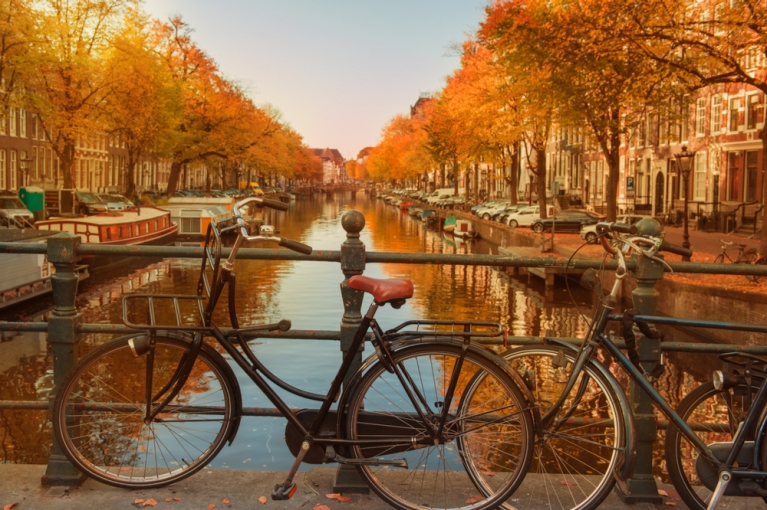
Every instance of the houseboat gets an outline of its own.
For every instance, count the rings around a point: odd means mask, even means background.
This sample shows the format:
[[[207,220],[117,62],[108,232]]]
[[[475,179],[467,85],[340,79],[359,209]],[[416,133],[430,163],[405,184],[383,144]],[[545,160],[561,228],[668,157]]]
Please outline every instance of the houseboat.
[[[52,292],[51,276],[56,271],[44,254],[9,253],[2,256],[3,271],[0,271],[0,310]],[[55,234],[54,232],[43,231],[32,228],[19,229],[15,228],[0,228],[0,242],[7,243],[45,243],[49,237]],[[89,276],[86,265],[77,265],[76,270],[81,281]]]
[[[83,243],[106,245],[168,245],[174,242],[178,234],[178,226],[171,221],[171,213],[154,207],[142,207],[138,210],[78,217],[56,217],[35,223],[36,228],[43,231],[62,232],[68,232],[80,236]],[[82,261],[92,266],[109,264],[118,261],[113,257],[102,257],[84,256]]]
[[[160,206],[161,209],[170,212],[172,221],[179,225],[178,235],[186,239],[201,239],[205,236],[209,223],[213,221],[224,226],[229,222],[233,222],[233,211],[234,199],[230,198],[206,197],[174,197],[169,199],[168,204]],[[250,208],[251,214],[242,215],[251,226],[262,223],[257,208]]]
[[[462,219],[457,219],[452,233],[455,236],[465,238],[473,238],[478,236],[478,233],[474,230],[472,222],[468,220]]]

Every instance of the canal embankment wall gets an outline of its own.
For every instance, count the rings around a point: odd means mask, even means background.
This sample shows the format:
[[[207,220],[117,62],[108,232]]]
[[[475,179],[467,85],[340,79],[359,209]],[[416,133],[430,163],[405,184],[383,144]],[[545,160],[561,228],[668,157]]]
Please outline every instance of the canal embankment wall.
[[[657,314],[679,318],[692,318],[705,320],[754,324],[767,324],[767,294],[759,291],[760,286],[753,286],[753,290],[733,289],[711,283],[712,275],[700,274],[682,280],[668,276],[656,284],[658,295]],[[502,248],[513,247],[541,248],[542,237],[525,228],[515,229],[499,223],[481,219],[462,211],[438,210],[442,218],[453,215],[471,221],[475,230],[482,239]],[[741,345],[764,345],[767,341],[764,334],[738,331],[674,329],[674,341],[699,341],[703,338],[713,342],[733,343]],[[629,306],[631,302],[631,293],[637,287],[633,279],[625,279],[622,291],[624,305]],[[574,253],[572,248],[554,243],[551,255],[568,258]],[[604,292],[610,292],[614,279],[614,274],[608,270],[600,275]],[[576,253],[579,258],[589,258]]]

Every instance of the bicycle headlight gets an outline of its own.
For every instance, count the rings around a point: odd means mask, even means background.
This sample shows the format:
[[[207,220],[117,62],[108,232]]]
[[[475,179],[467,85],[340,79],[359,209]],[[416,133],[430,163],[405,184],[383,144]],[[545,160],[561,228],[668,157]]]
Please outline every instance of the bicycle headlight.
[[[724,387],[724,376],[722,371],[717,370],[712,373],[712,381],[713,385],[716,390],[721,391]]]

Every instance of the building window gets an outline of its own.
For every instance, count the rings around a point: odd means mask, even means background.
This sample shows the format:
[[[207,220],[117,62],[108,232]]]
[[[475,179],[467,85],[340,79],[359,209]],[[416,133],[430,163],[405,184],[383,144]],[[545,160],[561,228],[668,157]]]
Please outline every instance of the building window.
[[[638,142],[637,147],[644,147],[646,142],[647,128],[647,119],[643,117],[640,122],[638,128]]]
[[[11,107],[9,109],[9,136],[17,136],[16,123],[16,112],[15,108]]]
[[[38,140],[38,118],[36,114],[32,114],[32,138],[36,140],[37,138]]]
[[[707,158],[707,153],[704,151],[695,152],[694,167],[693,196],[693,200],[700,201],[705,201],[706,195]]]
[[[760,94],[754,93],[746,96],[746,123],[747,129],[756,129],[757,127],[760,106],[759,95]]]
[[[679,116],[678,133],[680,142],[684,142],[688,140],[689,136],[690,107],[689,106],[690,100],[689,96],[684,96],[681,102],[679,110]]]
[[[39,150],[40,168],[42,175],[43,179],[44,179],[50,175],[48,171],[47,172],[46,161],[45,147],[40,147]]]
[[[27,117],[25,109],[19,109],[19,137],[27,137]]]
[[[38,148],[33,146],[32,155],[34,166],[34,170],[33,174],[35,180],[39,180],[39,169]]]
[[[705,136],[705,130],[706,108],[706,98],[702,97],[696,100],[696,136]]]
[[[17,152],[14,150],[10,150],[10,169],[9,167],[10,173],[10,190],[17,190]]]
[[[720,134],[721,130],[722,117],[722,96],[717,94],[712,96],[711,101],[711,114],[710,127],[711,135],[716,135]]]
[[[600,195],[603,193],[604,175],[604,162],[601,160],[597,162],[597,194]]]
[[[741,98],[739,97],[734,97],[729,99],[729,113],[728,111],[729,119],[728,126],[730,131],[738,131],[740,124],[739,116],[740,118]]]
[[[4,150],[0,150],[0,190],[7,189],[6,184],[7,167],[6,166],[6,151]]]

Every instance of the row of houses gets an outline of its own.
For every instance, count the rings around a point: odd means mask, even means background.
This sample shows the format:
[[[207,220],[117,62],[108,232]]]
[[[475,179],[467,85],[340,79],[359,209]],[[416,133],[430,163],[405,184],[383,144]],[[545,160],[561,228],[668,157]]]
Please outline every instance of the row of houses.
[[[43,129],[39,119],[35,113],[21,108],[10,108],[0,118],[0,191],[16,191],[24,187],[35,186],[44,189],[62,188],[64,180],[59,158],[51,146],[50,139]],[[128,153],[121,138],[99,133],[91,133],[80,138],[76,145],[73,178],[75,186],[79,190],[97,192],[123,192],[126,186]],[[149,155],[139,160],[134,170],[134,180],[138,191],[166,189],[170,173],[171,161]],[[190,165],[182,174],[180,188],[202,187],[207,177],[207,171],[203,165]]]
[[[345,168],[345,160],[339,151],[336,149],[324,148],[326,149],[310,148],[311,152],[322,161],[323,167],[323,184],[331,184],[345,182],[347,179]]]
[[[700,227],[718,230],[757,229],[764,197],[762,163],[764,152],[760,137],[765,121],[765,94],[746,84],[722,84],[701,90],[668,109],[678,113],[672,119],[669,115],[647,113],[628,131],[620,146],[620,170],[617,205],[620,212],[632,211],[658,216],[679,217],[687,194],[691,219],[697,220]],[[608,168],[604,155],[584,128],[563,126],[552,131],[546,150],[546,167],[548,194],[562,202],[599,211],[605,211]],[[477,185],[480,196],[509,197],[510,191],[507,179],[510,169],[478,160],[479,173]],[[537,185],[527,162],[535,159],[530,148],[522,146],[518,170],[519,179],[518,200],[533,200]],[[681,173],[677,172],[675,155],[684,147],[695,154],[686,189]],[[473,193],[473,168],[460,171],[461,182]],[[411,115],[417,115],[425,100],[422,96],[411,109]],[[440,175],[435,170],[430,177],[432,187],[440,185]]]

